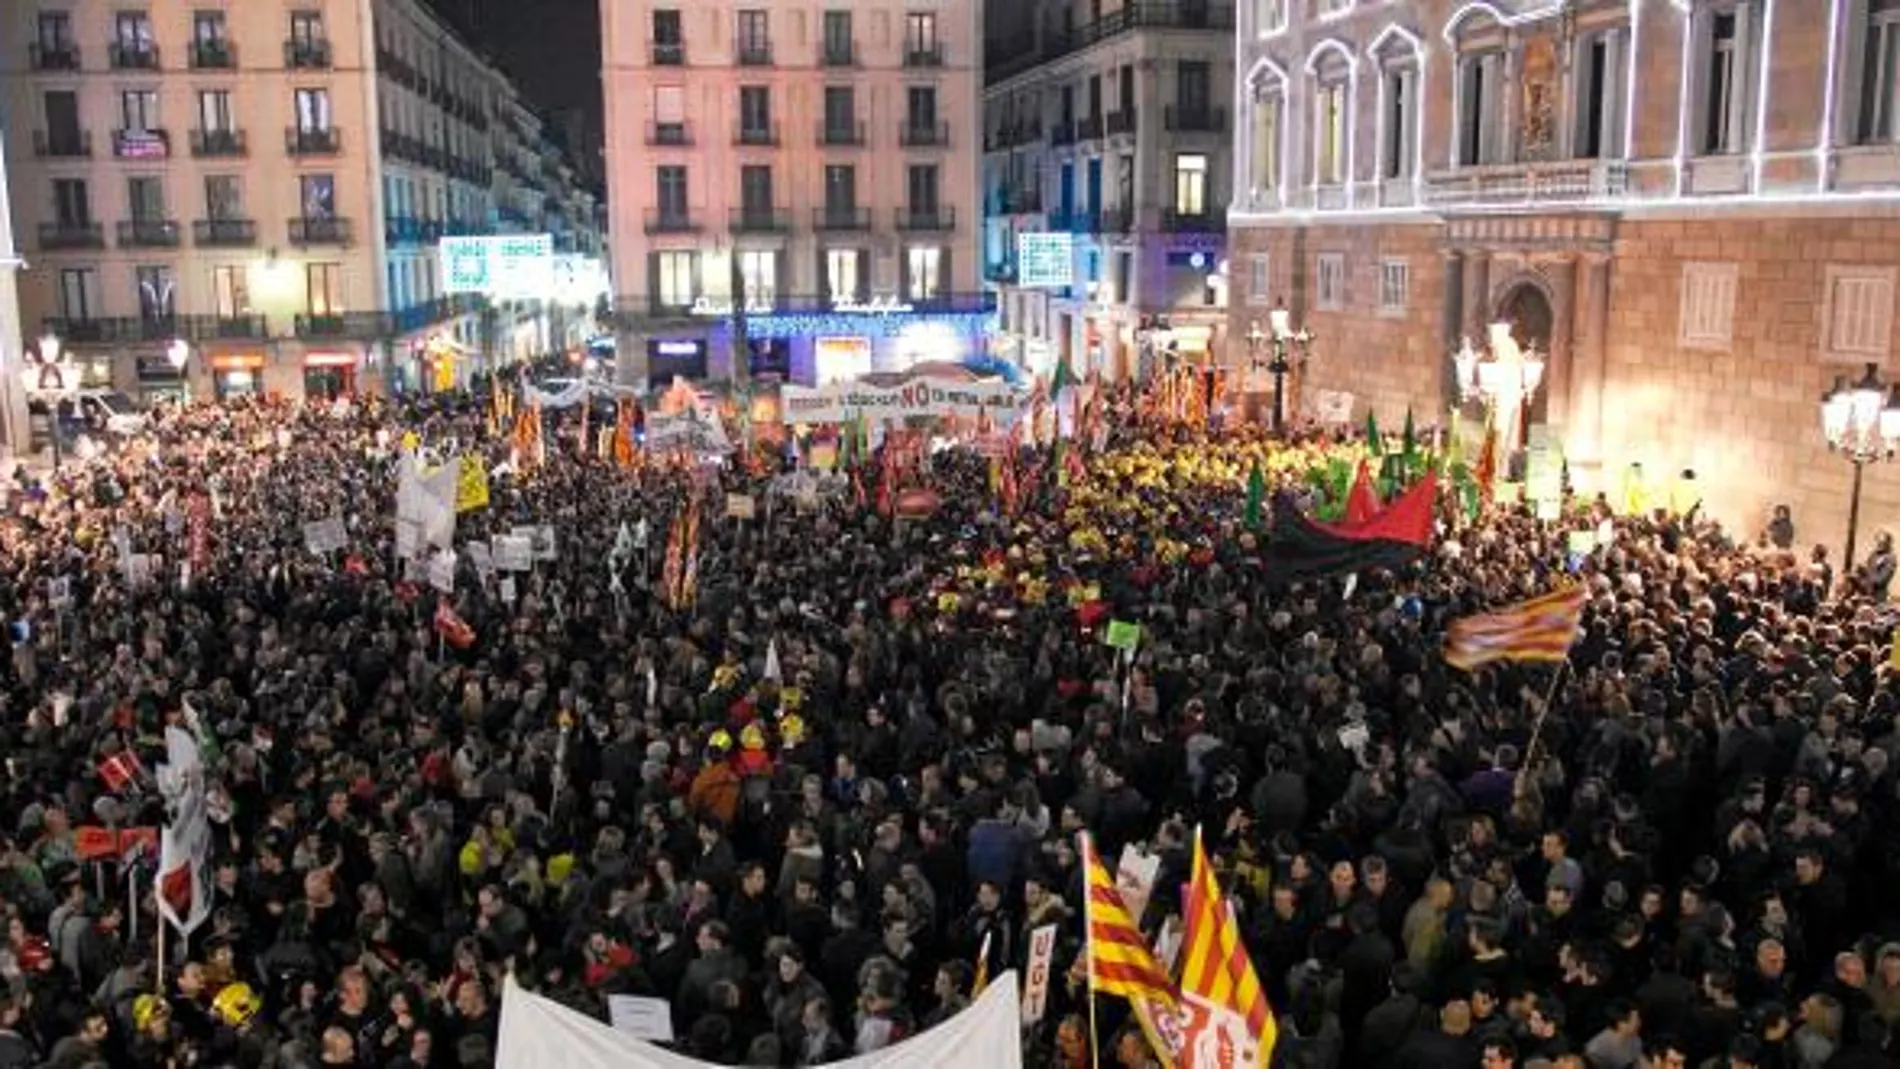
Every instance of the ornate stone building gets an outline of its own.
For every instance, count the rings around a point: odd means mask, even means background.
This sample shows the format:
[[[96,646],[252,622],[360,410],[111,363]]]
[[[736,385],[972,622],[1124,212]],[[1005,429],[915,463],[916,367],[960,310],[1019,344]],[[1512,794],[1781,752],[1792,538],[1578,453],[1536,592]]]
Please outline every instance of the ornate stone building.
[[[1300,389],[1302,407],[1352,394],[1355,416],[1440,421],[1457,399],[1451,352],[1498,319],[1550,358],[1529,418],[1561,445],[1580,491],[1616,490],[1632,462],[1656,476],[1693,468],[1708,509],[1751,536],[1776,502],[1792,503],[1803,542],[1841,542],[1852,475],[1825,447],[1817,400],[1834,379],[1886,361],[1894,348],[1894,285],[1900,258],[1899,4],[1873,0],[1244,0],[1237,29],[1236,190],[1230,213],[1231,337],[1242,338],[1279,301],[1320,338]],[[1871,471],[1862,515],[1862,538],[1900,518],[1900,479]]]

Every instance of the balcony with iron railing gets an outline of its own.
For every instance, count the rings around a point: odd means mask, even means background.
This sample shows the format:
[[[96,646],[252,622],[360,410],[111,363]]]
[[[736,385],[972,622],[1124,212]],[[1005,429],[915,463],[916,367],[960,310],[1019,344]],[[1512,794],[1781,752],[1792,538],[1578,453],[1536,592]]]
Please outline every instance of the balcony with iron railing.
[[[675,122],[653,122],[648,125],[646,142],[649,146],[662,147],[682,147],[691,146],[693,142],[690,125],[683,120]]]
[[[239,315],[229,316],[194,314],[173,316],[174,336],[195,342],[230,340],[267,340],[269,336],[266,317],[262,315]]]
[[[336,217],[292,217],[288,222],[288,235],[290,244],[301,247],[316,246],[347,246],[351,243],[352,229],[350,220]]]
[[[192,41],[189,47],[189,66],[195,70],[231,70],[237,67],[236,51],[231,41],[224,39],[197,39]]]
[[[1095,215],[1096,235],[1125,235],[1133,229],[1134,219],[1134,211],[1131,206],[1122,205],[1100,209]]]
[[[728,231],[734,234],[781,234],[792,230],[790,212],[770,206],[743,206],[729,210]]]
[[[955,229],[955,208],[940,206],[911,206],[894,209],[895,229],[906,232],[947,232]]]
[[[295,70],[328,69],[333,63],[331,43],[326,39],[304,38],[291,38],[284,42],[284,61],[287,68]],[[381,58],[386,54],[379,52],[379,66]]]
[[[73,129],[35,130],[33,137],[34,152],[37,157],[50,159],[71,158],[89,158],[92,154],[92,140],[89,131]]]
[[[861,122],[845,122],[821,119],[817,126],[817,143],[822,147],[862,147],[866,142],[865,124]]]
[[[176,248],[180,242],[180,228],[176,220],[154,219],[143,219],[122,220],[116,226],[117,245],[121,248]]]
[[[1061,147],[1074,145],[1077,139],[1077,124],[1072,121],[1059,121],[1051,125],[1048,132],[1048,144],[1053,147]]]
[[[774,63],[772,42],[768,40],[739,41],[735,46],[735,58],[737,65],[744,67],[759,67],[770,66]]]
[[[286,130],[286,154],[296,157],[336,156],[341,153],[341,142],[340,131],[334,127],[322,128],[307,128],[291,127]]]
[[[172,156],[168,131],[155,128],[114,130],[113,135],[113,153],[116,158],[138,160],[166,159]]]
[[[1226,229],[1226,212],[1221,210],[1206,208],[1196,211],[1186,211],[1173,208],[1164,208],[1161,214],[1161,230],[1166,233],[1189,234],[1207,234],[1224,233]]]
[[[685,66],[685,45],[681,42],[650,42],[650,64],[654,66]]]
[[[109,46],[108,53],[111,67],[116,70],[155,70],[159,68],[159,51],[156,45],[148,42],[114,41]]]
[[[1217,31],[1229,39],[1235,28],[1235,4],[1202,0],[1127,0],[1121,8],[1066,32],[1048,35],[1020,50],[986,58],[985,83],[993,84],[1013,78],[1035,67],[1127,33],[1142,29],[1200,30]]]
[[[945,62],[945,54],[942,42],[938,41],[925,42],[907,41],[904,46],[903,65],[909,68],[941,68]]]
[[[70,43],[64,43],[49,45],[33,42],[29,47],[29,64],[32,69],[38,71],[76,71],[81,69],[81,52],[78,45]]]
[[[38,228],[38,245],[41,250],[51,251],[87,249],[103,249],[105,245],[103,225],[95,222],[55,221],[40,224]]]
[[[950,141],[950,127],[948,122],[931,123],[909,120],[899,123],[899,139],[901,147],[947,147]]]
[[[254,220],[234,218],[196,219],[193,224],[193,241],[195,246],[209,248],[239,248],[252,247],[257,244],[257,227]]]
[[[735,144],[741,146],[772,147],[779,145],[779,128],[776,122],[760,124],[742,121],[735,127]]]
[[[819,232],[861,232],[871,230],[871,213],[867,207],[825,205],[812,209],[813,229]]]
[[[395,332],[390,317],[380,312],[344,312],[329,314],[299,314],[294,317],[293,328],[296,336],[301,339],[370,341],[388,337]]]
[[[1193,106],[1169,105],[1164,110],[1164,126],[1169,132],[1225,133],[1226,129],[1226,108],[1205,105]]]
[[[644,221],[644,232],[649,235],[697,233],[702,225],[695,217],[691,209],[687,207],[653,208],[646,211]]]
[[[82,345],[103,344],[124,344],[168,341],[180,337],[187,325],[184,319],[173,312],[157,309],[147,314],[135,316],[97,317],[49,317],[42,320],[42,331],[54,334],[64,342]]]
[[[241,157],[247,155],[247,140],[244,131],[232,129],[221,129],[211,130],[195,129],[190,132],[191,154],[199,158],[218,158]]]
[[[1040,213],[1043,209],[1043,201],[1041,190],[1036,188],[1011,188],[1005,187],[998,192],[998,209],[1001,214],[1027,214]]]
[[[858,65],[857,45],[855,41],[828,41],[821,46],[820,61],[821,66],[832,68],[843,68],[854,67]]]
[[[1137,113],[1135,108],[1127,107],[1122,109],[1108,113],[1105,118],[1105,132],[1110,137],[1134,135],[1137,130]]]
[[[1103,139],[1105,132],[1105,117],[1100,113],[1095,113],[1084,117],[1077,121],[1075,129],[1077,141],[1083,142]]]

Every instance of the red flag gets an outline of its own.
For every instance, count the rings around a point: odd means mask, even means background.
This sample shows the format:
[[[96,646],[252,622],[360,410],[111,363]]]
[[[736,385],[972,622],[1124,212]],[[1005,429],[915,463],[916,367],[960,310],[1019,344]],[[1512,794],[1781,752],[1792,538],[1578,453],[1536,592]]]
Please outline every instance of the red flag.
[[[1367,462],[1361,458],[1345,504],[1344,521],[1350,524],[1361,524],[1369,520],[1383,508],[1383,504],[1379,499],[1370,477]]]
[[[1498,439],[1495,425],[1487,418],[1484,437],[1475,473],[1475,477],[1479,487],[1482,501],[1488,504],[1492,500],[1498,464]]]
[[[439,600],[433,623],[436,631],[447,643],[458,649],[466,649],[473,645],[476,640],[476,634],[473,628],[457,615],[447,600]]]
[[[122,792],[135,783],[143,770],[137,755],[128,750],[118,752],[102,760],[98,767],[98,773],[109,789],[115,793]]]
[[[370,567],[362,556],[355,554],[351,554],[345,558],[344,573],[355,576],[364,577],[370,575]]]

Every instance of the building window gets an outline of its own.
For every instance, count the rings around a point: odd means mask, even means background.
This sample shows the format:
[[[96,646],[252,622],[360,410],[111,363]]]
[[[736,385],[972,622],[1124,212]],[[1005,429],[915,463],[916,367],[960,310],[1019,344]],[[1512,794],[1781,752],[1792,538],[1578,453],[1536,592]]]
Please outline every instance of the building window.
[[[824,90],[823,100],[825,128],[828,142],[850,138],[855,126],[855,94],[853,88],[846,86],[827,86]]]
[[[824,170],[824,201],[827,214],[835,217],[848,215],[855,212],[857,200],[855,194],[855,168],[850,165],[827,165]]]
[[[919,12],[913,11],[906,14],[905,47],[906,56],[915,58],[928,57],[936,54],[940,46],[936,15],[932,12]]]
[[[306,265],[306,288],[307,314],[314,317],[328,317],[343,314],[342,264],[314,262]]]
[[[215,315],[221,319],[232,319],[253,314],[248,288],[248,268],[241,265],[224,265],[212,268],[212,275]]]
[[[1248,264],[1247,304],[1255,306],[1264,306],[1270,302],[1271,283],[1269,254],[1251,254]]]
[[[1285,104],[1284,83],[1276,79],[1270,89],[1257,89],[1253,102],[1250,128],[1249,176],[1252,193],[1257,198],[1282,189],[1282,153]]]
[[[333,175],[323,174],[300,175],[299,182],[302,213],[304,219],[335,219],[335,184]]]
[[[1200,216],[1208,213],[1208,157],[1203,154],[1178,154],[1175,158],[1173,207],[1177,214],[1183,216]]]
[[[1900,123],[1896,123],[1896,113],[1900,111],[1900,38],[1900,0],[1867,0],[1864,30],[1861,36],[1859,61],[1859,120],[1857,137],[1858,143],[1890,142],[1900,138]]]
[[[771,109],[769,88],[762,86],[745,86],[740,88],[740,120],[742,137],[763,139],[769,136],[771,125]]]
[[[294,51],[300,55],[312,54],[325,43],[323,16],[319,11],[301,10],[292,12],[290,16],[290,36]]]
[[[1338,311],[1343,309],[1345,301],[1345,258],[1343,253],[1322,253],[1316,257],[1316,307],[1323,311]]]
[[[906,248],[905,299],[913,301],[934,300],[942,294],[944,250],[936,246],[911,246]]]
[[[164,323],[176,317],[176,283],[170,267],[161,265],[140,265],[135,268],[135,281],[141,321],[148,323]]]
[[[935,88],[930,86],[912,86],[907,89],[906,97],[907,107],[907,129],[918,134],[933,136],[937,123],[937,97]]]
[[[822,33],[823,37],[823,54],[827,63],[835,65],[848,64],[854,61],[855,44],[853,34],[852,13],[848,10],[828,10],[823,13]]]
[[[83,179],[64,178],[52,180],[56,221],[64,228],[90,226],[92,221],[88,183]]]
[[[155,47],[155,34],[149,14],[142,12],[121,11],[114,16],[115,42],[122,52],[141,55],[151,54]]]
[[[72,19],[68,12],[40,12],[37,22],[37,43],[44,54],[64,54],[70,52],[75,45]]]
[[[1457,117],[1457,164],[1468,166],[1495,162],[1502,102],[1504,58],[1501,52],[1483,52],[1463,55],[1458,58],[1454,105]]]
[[[317,134],[326,133],[331,129],[332,115],[330,98],[327,89],[317,88],[295,89],[295,114],[298,132],[304,134]]]
[[[697,253],[693,251],[661,251],[655,253],[655,289],[659,305],[666,308],[689,308],[698,296],[696,284]]]
[[[907,169],[907,203],[912,214],[918,216],[934,216],[939,208],[939,174],[936,165],[913,165]]]
[[[776,286],[777,250],[741,250],[737,253],[743,303],[747,307],[770,307],[775,304]]]
[[[1378,175],[1384,182],[1415,177],[1422,113],[1419,91],[1423,59],[1416,43],[1400,34],[1385,35],[1374,56],[1378,69],[1378,136],[1377,145]]]
[[[241,187],[238,177],[234,175],[207,175],[204,180],[206,215],[209,220],[219,221],[238,220],[244,217]]]
[[[740,168],[741,186],[741,205],[743,214],[751,219],[769,217],[774,209],[772,168],[767,165],[745,165]]]
[[[828,300],[833,303],[859,298],[864,291],[865,276],[861,269],[861,249],[825,249],[825,274]]]
[[[656,207],[660,218],[670,220],[683,220],[689,216],[687,178],[687,168],[682,165],[664,165],[656,168]]]
[[[65,268],[60,271],[60,301],[61,315],[66,320],[83,322],[92,320],[98,306],[97,295],[97,271],[92,268]]]
[[[1727,349],[1732,341],[1733,318],[1738,286],[1738,266],[1734,263],[1689,262],[1682,269],[1679,343],[1686,348]]]
[[[200,129],[207,134],[227,134],[235,131],[230,92],[225,90],[199,91],[198,98],[198,117]]]
[[[214,10],[201,10],[193,13],[192,20],[193,30],[192,39],[195,44],[215,48],[228,42],[226,12]]]
[[[1255,4],[1257,33],[1262,36],[1280,33],[1286,30],[1288,23],[1288,9],[1290,0],[1254,0]]]
[[[743,9],[737,12],[737,37],[736,44],[741,62],[762,63],[771,61],[771,46],[768,13],[760,9]]]
[[[1624,27],[1582,34],[1578,41],[1573,79],[1575,128],[1572,133],[1573,156],[1583,159],[1612,159],[1621,157],[1627,86],[1626,66],[1628,30]]]
[[[1350,12],[1355,0],[1316,0],[1316,7],[1318,16],[1323,19],[1340,17]]]
[[[1317,85],[1314,99],[1315,117],[1315,184],[1322,186],[1342,186],[1346,180],[1347,128],[1347,86],[1343,80]]]
[[[675,9],[657,9],[651,12],[651,30],[653,41],[656,45],[660,45],[677,47],[683,45],[683,30],[680,10]]]
[[[1884,360],[1890,351],[1896,267],[1830,266],[1826,272],[1826,305],[1825,318],[1827,356],[1848,361]]]
[[[129,217],[136,222],[161,222],[167,217],[162,180],[152,176],[134,176],[127,179]]]
[[[1380,286],[1379,309],[1381,316],[1402,317],[1408,311],[1410,290],[1409,262],[1403,259],[1384,259],[1380,265]]]
[[[1745,152],[1749,138],[1747,126],[1751,111],[1750,86],[1757,49],[1750,7],[1744,4],[1725,10],[1709,10],[1697,15],[1694,25],[1699,54],[1693,75],[1699,80],[1695,93],[1697,143],[1695,147],[1701,155],[1724,155]]]
[[[139,133],[160,129],[159,112],[159,94],[154,90],[127,90],[121,92],[121,129],[128,132]]]

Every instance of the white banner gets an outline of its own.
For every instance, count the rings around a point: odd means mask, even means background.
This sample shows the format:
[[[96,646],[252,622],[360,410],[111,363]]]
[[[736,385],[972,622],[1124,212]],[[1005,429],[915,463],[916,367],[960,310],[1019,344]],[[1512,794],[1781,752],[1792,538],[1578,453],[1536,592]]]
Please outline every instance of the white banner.
[[[1125,846],[1118,863],[1116,874],[1116,885],[1131,918],[1139,925],[1153,891],[1160,864],[1160,856],[1146,854],[1130,843]]]
[[[618,1032],[607,1024],[521,989],[511,976],[504,981],[496,1069],[710,1069],[715,1064],[690,1058]],[[998,977],[972,1005],[952,1019],[924,1033],[877,1052],[830,1064],[841,1069],[961,1069],[970,1065],[988,1069],[1022,1069],[1020,1017],[1015,973],[1009,972]]]
[[[342,518],[334,516],[303,525],[303,534],[307,549],[313,554],[320,556],[343,549],[347,545],[348,537]]]
[[[1000,426],[1013,421],[1020,400],[1016,389],[1003,382],[947,383],[918,379],[891,387],[874,387],[840,382],[814,388],[783,386],[780,392],[783,421],[788,424],[843,423],[855,420],[861,414],[872,423],[913,417],[937,417],[954,416],[973,419],[986,413]]]
[[[1027,980],[1022,997],[1021,1017],[1025,1025],[1032,1025],[1041,1021],[1045,1013],[1050,976],[1059,926],[1053,923],[1039,927],[1031,933],[1029,953],[1026,965]]]

